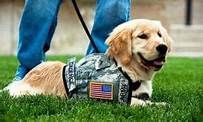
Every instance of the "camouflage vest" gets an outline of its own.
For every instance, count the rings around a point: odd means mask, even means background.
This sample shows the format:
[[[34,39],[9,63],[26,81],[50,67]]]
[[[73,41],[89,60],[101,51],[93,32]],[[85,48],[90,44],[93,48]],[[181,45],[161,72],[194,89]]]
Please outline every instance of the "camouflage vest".
[[[132,91],[130,87],[130,83],[129,79],[125,77],[122,71],[116,64],[114,60],[109,59],[106,55],[102,54],[92,54],[88,56],[87,56],[82,59],[77,63],[73,57],[63,69],[63,79],[65,88],[69,98],[86,98],[97,99],[115,101],[122,103],[129,103],[131,99],[131,97]]]

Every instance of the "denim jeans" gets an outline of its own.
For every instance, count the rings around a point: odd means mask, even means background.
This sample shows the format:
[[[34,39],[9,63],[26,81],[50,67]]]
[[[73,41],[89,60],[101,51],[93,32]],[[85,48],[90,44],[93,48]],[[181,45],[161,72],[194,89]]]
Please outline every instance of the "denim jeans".
[[[58,13],[62,0],[26,0],[25,3],[24,8],[20,22],[19,33],[19,39],[18,43],[17,58],[19,62],[19,65],[16,72],[15,79],[18,80],[22,79],[26,74],[27,72],[40,63],[45,59],[45,55],[46,51],[48,51],[50,47],[50,43],[54,33],[57,23],[57,17]],[[120,24],[129,20],[130,10],[131,4],[131,0],[96,0],[96,12],[94,20],[93,28],[91,34],[100,53],[104,53],[107,47],[104,43],[105,40],[114,27]],[[89,45],[86,54],[87,55],[95,51],[90,43]]]

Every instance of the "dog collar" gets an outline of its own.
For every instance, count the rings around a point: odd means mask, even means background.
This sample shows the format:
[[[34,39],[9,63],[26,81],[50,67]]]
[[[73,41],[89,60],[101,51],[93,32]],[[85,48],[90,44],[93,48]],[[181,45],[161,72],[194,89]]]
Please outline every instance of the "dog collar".
[[[127,73],[123,71],[121,67],[118,67],[119,71],[123,74],[126,79],[128,79],[130,87],[131,92],[132,91],[135,91],[140,87],[142,80],[133,81]],[[113,61],[115,62],[116,66],[118,66],[116,61],[113,57]]]
[[[137,90],[140,86],[142,81],[141,80],[133,81],[125,71],[124,73],[121,67],[118,68],[122,74],[126,77],[127,80],[128,78],[129,84],[131,87],[132,92],[133,91]]]

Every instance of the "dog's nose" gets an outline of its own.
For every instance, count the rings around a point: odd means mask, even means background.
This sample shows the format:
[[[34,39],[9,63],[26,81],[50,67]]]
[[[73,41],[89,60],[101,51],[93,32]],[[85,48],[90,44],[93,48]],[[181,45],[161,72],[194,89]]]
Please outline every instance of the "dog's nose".
[[[156,49],[159,53],[161,55],[165,55],[167,51],[167,49],[168,49],[166,45],[162,44],[161,44],[157,46]]]

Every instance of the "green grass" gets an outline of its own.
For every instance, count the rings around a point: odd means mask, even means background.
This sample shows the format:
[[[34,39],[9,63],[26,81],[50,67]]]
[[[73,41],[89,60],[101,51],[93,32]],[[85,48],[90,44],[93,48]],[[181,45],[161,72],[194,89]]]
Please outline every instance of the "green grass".
[[[170,58],[162,71],[158,73],[155,77],[153,87],[154,90],[152,100],[155,101],[165,101],[171,105],[167,107],[152,106],[144,107],[132,107],[115,103],[94,101],[88,100],[68,100],[61,98],[50,96],[29,96],[18,98],[11,98],[8,94],[4,93],[0,93],[0,121],[15,121],[19,120],[26,121],[203,121],[203,58],[180,58]],[[14,75],[16,69],[17,63],[15,57],[9,56],[0,56],[0,89],[6,86],[12,79]],[[60,60],[66,63],[66,56],[53,56],[48,58],[51,60]]]

